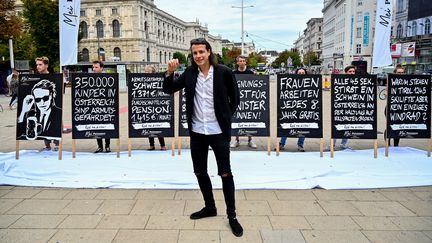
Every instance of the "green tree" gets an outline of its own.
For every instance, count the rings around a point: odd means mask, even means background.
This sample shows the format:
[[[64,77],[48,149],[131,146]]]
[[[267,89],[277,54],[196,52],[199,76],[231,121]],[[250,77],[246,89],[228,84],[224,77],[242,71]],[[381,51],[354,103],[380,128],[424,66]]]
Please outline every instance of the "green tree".
[[[59,38],[58,5],[58,1],[46,0],[23,0],[23,15],[26,26],[27,27],[32,40],[36,56],[47,56],[50,60],[50,66],[54,68],[58,68],[59,62]]]
[[[235,66],[236,61],[236,57],[240,55],[241,54],[241,50],[239,48],[233,47],[231,50],[227,48],[223,48],[222,53],[223,54],[222,57],[223,64],[231,68],[234,68]]]
[[[310,51],[306,53],[304,57],[303,62],[305,66],[316,65],[321,65],[321,61],[318,58],[315,52]]]
[[[254,52],[255,53],[250,53],[248,57],[248,67],[252,68],[256,68],[258,63],[266,63],[266,58],[263,56],[259,54]]]
[[[15,8],[15,0],[0,0],[0,56],[9,57],[9,38],[16,39],[21,36],[22,22],[20,18],[16,15]]]
[[[187,60],[185,56],[185,55],[180,52],[175,52],[173,55],[174,60],[176,58],[178,59],[180,64],[187,64]]]
[[[272,64],[273,67],[280,67],[283,62],[285,66],[287,65],[287,61],[289,57],[291,57],[293,64],[294,67],[299,67],[302,65],[299,53],[295,50],[290,51],[286,50],[284,50],[284,51],[280,53],[278,57]]]

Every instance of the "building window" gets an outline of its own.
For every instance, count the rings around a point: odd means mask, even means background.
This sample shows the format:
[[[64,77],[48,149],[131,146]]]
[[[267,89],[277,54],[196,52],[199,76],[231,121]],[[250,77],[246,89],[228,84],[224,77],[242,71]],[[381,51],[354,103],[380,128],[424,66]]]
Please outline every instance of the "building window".
[[[164,56],[164,62],[167,63],[167,53],[165,51]]]
[[[100,20],[99,19],[96,23],[97,34],[97,38],[103,38],[104,34],[103,26],[103,22]]]
[[[159,56],[160,58],[159,63],[162,63],[162,52],[161,50],[159,54],[161,54]]]
[[[356,47],[356,54],[361,54],[361,44],[357,44]]]
[[[116,8],[112,8],[112,15],[117,15],[118,13],[118,9]]]
[[[363,0],[357,0],[357,6],[362,6],[363,4]]]
[[[362,28],[361,27],[357,27],[356,30],[356,38],[361,38],[362,36]]]
[[[83,21],[80,23],[79,30],[81,34],[83,39],[88,38],[88,26],[86,22],[84,21]]]
[[[121,59],[121,49],[117,47],[115,47],[114,50],[114,57],[117,57],[120,62]]]
[[[147,11],[144,12],[145,18],[147,15]]]
[[[417,25],[416,21],[413,21],[412,26],[412,36],[418,35],[417,34]]]
[[[404,1],[402,0],[398,0],[397,3],[397,12],[402,12],[403,11],[403,7]]]
[[[86,16],[86,14],[85,10],[80,10],[80,16],[82,17]]]
[[[87,62],[89,62],[90,58],[89,60],[89,50],[86,48],[83,49],[81,55],[82,53],[82,61]]]
[[[400,23],[397,28],[396,38],[399,39],[401,39],[403,34],[403,31],[402,26]]]
[[[150,48],[147,48],[147,62],[148,62],[152,61],[150,59]]]
[[[113,20],[112,24],[113,32],[113,37],[120,37],[120,25],[118,20]]]
[[[99,54],[98,52],[99,55],[99,59],[98,57],[99,61],[105,61],[105,52],[104,48],[99,48]]]
[[[430,28],[431,26],[430,19],[426,19],[425,22],[425,33],[426,35],[431,33]]]
[[[96,9],[96,16],[101,16],[101,9]]]

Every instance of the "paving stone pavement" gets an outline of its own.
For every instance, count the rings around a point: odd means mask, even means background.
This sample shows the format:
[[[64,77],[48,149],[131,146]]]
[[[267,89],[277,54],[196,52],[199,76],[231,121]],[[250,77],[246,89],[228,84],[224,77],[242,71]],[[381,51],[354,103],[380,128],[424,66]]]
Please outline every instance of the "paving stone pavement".
[[[243,237],[237,239],[230,231],[227,219],[224,215],[225,208],[222,191],[215,189],[215,197],[219,212],[219,216],[194,221],[189,219],[189,214],[202,207],[204,203],[198,190],[81,189],[49,188],[0,186],[0,242],[60,242],[176,242],[181,243],[200,242],[263,242],[267,243],[292,242],[296,243],[373,242],[403,243],[432,242],[432,186],[405,188],[396,188],[365,190],[237,190],[236,194],[238,217],[245,230]],[[0,112],[0,152],[10,152],[15,150],[15,128],[16,110],[8,110],[7,105],[10,98],[1,95],[0,100],[5,112]],[[127,117],[125,112],[120,115],[121,131],[121,150],[127,150]],[[70,98],[70,90],[68,89],[64,98],[64,125],[71,125]],[[96,140],[78,140],[76,150],[90,152],[96,150]],[[401,140],[400,145],[427,150],[428,140]],[[324,105],[324,140],[327,145],[329,138],[330,105]],[[349,145],[355,149],[373,148],[373,140],[351,140]],[[378,100],[378,131],[383,132],[384,128],[384,101]],[[40,149],[44,143],[40,141],[25,141],[20,143],[21,149]],[[272,150],[276,144],[275,125],[276,111],[271,110],[271,138]],[[319,139],[307,139],[305,146],[306,151],[319,151]],[[133,143],[133,149],[148,149],[148,139],[135,139]],[[71,151],[71,134],[63,134],[63,150]],[[267,138],[254,138],[259,150],[267,150]],[[286,151],[295,151],[295,139],[288,139]],[[119,106],[124,108],[127,104],[126,95],[122,92]],[[246,147],[246,139],[242,139],[243,145],[233,151],[251,149]],[[324,92],[324,103],[329,102],[329,92]],[[381,148],[385,145],[381,134],[378,141]],[[188,148],[188,139],[183,138],[183,148]],[[275,92],[276,86],[273,78],[271,85],[271,91]],[[271,98],[271,105],[276,103],[274,94]],[[166,144],[171,144],[172,139],[168,138]]]

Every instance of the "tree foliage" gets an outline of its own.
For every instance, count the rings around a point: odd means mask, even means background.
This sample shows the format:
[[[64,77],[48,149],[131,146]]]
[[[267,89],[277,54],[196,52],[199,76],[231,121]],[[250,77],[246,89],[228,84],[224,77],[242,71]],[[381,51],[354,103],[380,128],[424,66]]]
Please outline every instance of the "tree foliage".
[[[223,64],[229,67],[234,68],[236,61],[236,57],[240,55],[241,53],[241,49],[234,47],[231,50],[227,48],[223,48],[222,51],[222,58]]]
[[[285,67],[287,65],[287,61],[289,57],[291,57],[293,64],[294,67],[298,67],[302,66],[302,65],[299,53],[297,51],[293,50],[291,51],[285,50],[279,54],[278,58],[273,62],[272,66],[275,67],[281,67],[282,62],[283,63]]]
[[[247,60],[248,66],[250,68],[256,68],[258,63],[266,63],[266,58],[260,54],[256,53],[250,53]]]
[[[185,55],[180,52],[176,52],[173,54],[173,58],[176,59],[176,58],[178,59],[180,64],[187,64],[187,60],[185,56]]]
[[[16,15],[15,8],[15,1],[13,0],[0,0],[0,39],[2,42],[9,39],[11,37],[15,38],[16,37],[20,36],[21,32],[22,23],[20,18]]]
[[[303,62],[305,66],[316,65],[321,65],[321,61],[318,58],[315,52],[311,51],[310,51],[305,54]]]
[[[23,0],[23,14],[24,20],[34,46],[34,54],[37,56],[47,56],[50,60],[50,66],[56,68],[59,63],[59,30],[58,1],[46,0]]]

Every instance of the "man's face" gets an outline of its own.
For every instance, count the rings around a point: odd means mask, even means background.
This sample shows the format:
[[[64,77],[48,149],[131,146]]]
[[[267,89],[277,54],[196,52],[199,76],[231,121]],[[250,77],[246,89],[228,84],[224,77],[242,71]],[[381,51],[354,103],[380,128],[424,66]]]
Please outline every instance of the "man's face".
[[[354,75],[355,73],[355,68],[351,68],[345,73],[347,74]]]
[[[48,64],[44,64],[44,62],[42,61],[36,61],[36,66],[38,73],[42,74],[44,73],[48,73]]]
[[[100,65],[101,64],[97,63],[92,65],[92,69],[94,73],[100,73],[104,70],[103,69]]]
[[[243,58],[238,58],[237,65],[238,65],[240,69],[244,69],[246,66],[246,60]]]
[[[194,61],[200,67],[204,66],[209,64],[209,61],[210,51],[206,49],[206,45],[204,44],[196,44],[192,45],[191,49]]]
[[[305,75],[305,73],[306,75],[305,70],[301,69],[299,69],[297,73],[299,75]]]
[[[49,90],[40,88],[38,88],[33,91],[34,99],[35,97],[35,102],[38,108],[41,112],[45,112],[51,108],[52,99],[52,95],[51,95]]]

